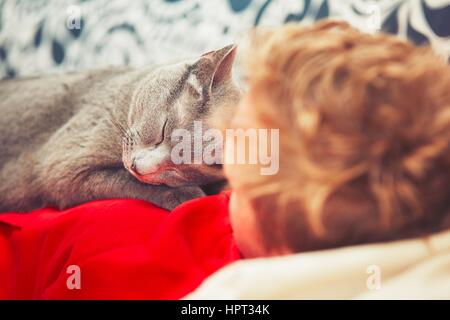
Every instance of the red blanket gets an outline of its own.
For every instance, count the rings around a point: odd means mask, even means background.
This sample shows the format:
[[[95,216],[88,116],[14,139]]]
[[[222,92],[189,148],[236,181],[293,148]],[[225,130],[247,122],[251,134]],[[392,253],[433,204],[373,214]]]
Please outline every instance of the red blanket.
[[[0,214],[0,299],[178,299],[195,289],[207,276],[227,264],[239,258],[239,253],[233,239],[228,217],[228,195],[222,194],[190,201],[178,207],[170,213],[144,201],[130,200],[109,200],[92,202],[64,211],[49,209],[38,210],[28,214]]]

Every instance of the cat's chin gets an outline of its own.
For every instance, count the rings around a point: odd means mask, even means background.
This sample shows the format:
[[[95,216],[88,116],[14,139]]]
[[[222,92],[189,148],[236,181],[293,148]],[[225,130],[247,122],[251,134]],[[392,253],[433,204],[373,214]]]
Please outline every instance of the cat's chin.
[[[143,183],[154,185],[163,185],[172,187],[198,186],[217,182],[224,179],[223,172],[219,166],[202,166],[202,171],[197,167],[185,167],[183,171],[172,167],[167,167],[160,171],[146,174],[140,174],[133,170],[128,170],[136,179]]]
[[[147,174],[141,175],[137,174],[134,172],[129,172],[137,179],[143,183],[154,185],[165,185],[171,187],[179,187],[183,186],[190,185],[189,181],[181,175],[178,171],[172,170],[168,170],[158,173]]]

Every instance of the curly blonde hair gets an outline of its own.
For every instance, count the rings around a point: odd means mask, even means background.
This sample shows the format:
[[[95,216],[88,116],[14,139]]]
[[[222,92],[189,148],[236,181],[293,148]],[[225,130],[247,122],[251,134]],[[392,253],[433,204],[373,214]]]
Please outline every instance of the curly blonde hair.
[[[309,27],[289,25],[273,30],[255,30],[249,50],[246,54],[249,86],[248,96],[254,116],[252,123],[261,128],[280,128],[280,170],[275,176],[261,176],[255,166],[241,166],[242,172],[232,186],[245,190],[256,212],[266,247],[288,246],[293,252],[404,238],[429,233],[442,228],[442,221],[449,216],[450,196],[450,67],[426,47],[417,47],[396,37],[383,34],[372,35],[359,32],[343,22],[325,21]],[[241,120],[234,118],[231,127],[238,127]]]

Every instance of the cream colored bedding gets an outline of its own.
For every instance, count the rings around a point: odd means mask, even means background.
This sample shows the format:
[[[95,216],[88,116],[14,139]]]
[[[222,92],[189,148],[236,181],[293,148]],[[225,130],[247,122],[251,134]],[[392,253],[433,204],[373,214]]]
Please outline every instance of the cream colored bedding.
[[[187,299],[450,299],[450,230],[429,237],[400,241],[357,246],[299,254],[282,257],[242,260],[228,266],[209,277],[197,290],[184,298]]]

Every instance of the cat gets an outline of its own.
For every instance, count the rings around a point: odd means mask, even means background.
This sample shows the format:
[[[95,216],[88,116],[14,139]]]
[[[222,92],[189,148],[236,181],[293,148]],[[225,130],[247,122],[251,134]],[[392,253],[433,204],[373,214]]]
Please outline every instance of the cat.
[[[206,53],[198,58],[170,64],[136,69],[117,67],[94,71],[0,81],[0,212],[11,211],[25,212],[46,206],[64,209],[92,200],[119,198],[129,198],[146,200],[169,210],[183,202],[205,195],[201,186],[224,179],[220,165],[192,164],[174,165],[170,158],[170,151],[173,144],[170,133],[177,128],[192,130],[192,121],[202,121],[204,127],[209,116],[217,109],[230,108],[239,101],[240,91],[232,76],[232,67],[236,49],[233,44],[218,50]]]

